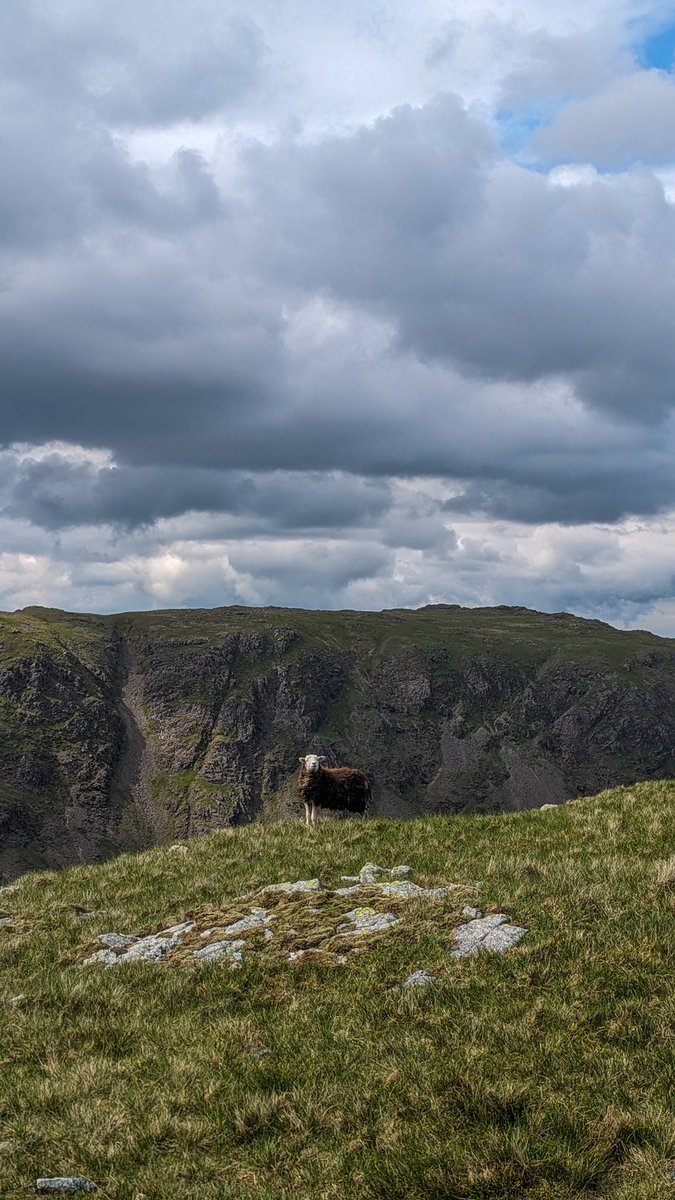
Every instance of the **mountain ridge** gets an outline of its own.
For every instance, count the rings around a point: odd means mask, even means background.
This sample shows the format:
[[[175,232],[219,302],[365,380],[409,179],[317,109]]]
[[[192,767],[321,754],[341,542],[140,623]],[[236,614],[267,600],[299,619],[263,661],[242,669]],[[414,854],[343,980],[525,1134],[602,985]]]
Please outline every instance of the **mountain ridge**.
[[[544,614],[518,606],[470,609],[448,604],[371,612],[233,607],[103,615],[70,613],[35,606],[0,615],[0,883],[29,870],[86,863],[231,825],[288,818],[300,813],[294,788],[297,756],[312,751],[326,754],[330,762],[361,766],[373,779],[376,814],[396,817],[517,810],[565,800],[617,784],[675,774],[675,642],[644,631],[623,631],[569,614]]]

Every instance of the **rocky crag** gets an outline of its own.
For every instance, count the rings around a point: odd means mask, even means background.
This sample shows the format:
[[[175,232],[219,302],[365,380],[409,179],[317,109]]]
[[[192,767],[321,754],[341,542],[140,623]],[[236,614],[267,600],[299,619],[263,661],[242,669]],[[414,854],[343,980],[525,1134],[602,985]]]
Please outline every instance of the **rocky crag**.
[[[516,608],[469,609],[441,605],[413,611],[319,613],[300,610],[231,608],[94,616],[34,608],[0,616],[0,882],[7,883],[27,870],[101,861],[118,853],[187,838],[226,825],[283,819],[299,813],[294,783],[299,754],[324,753],[332,763],[361,766],[373,780],[375,813],[390,816],[508,811],[558,803],[620,783],[675,776],[675,643],[644,632],[619,632],[601,622]]]

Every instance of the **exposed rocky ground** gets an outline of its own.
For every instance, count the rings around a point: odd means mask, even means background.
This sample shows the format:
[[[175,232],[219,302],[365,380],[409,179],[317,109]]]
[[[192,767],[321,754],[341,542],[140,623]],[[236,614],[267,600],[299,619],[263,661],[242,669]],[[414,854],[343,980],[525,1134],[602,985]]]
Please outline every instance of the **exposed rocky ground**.
[[[566,614],[543,615],[516,608],[467,610],[442,604],[414,612],[320,613],[297,610],[228,608],[96,617],[35,608],[0,616],[0,882],[8,882],[27,870],[99,861],[115,854],[191,837],[228,824],[284,819],[300,813],[294,784],[299,754],[324,753],[331,764],[360,766],[372,779],[375,814],[390,816],[509,811],[560,802],[616,784],[675,776],[675,649],[672,641],[641,632],[626,633]]]
[[[295,963],[315,955],[338,966],[347,966],[349,955],[362,953],[374,938],[400,925],[405,930],[405,909],[409,901],[428,903],[441,900],[452,893],[464,894],[476,889],[457,883],[426,889],[407,878],[413,869],[405,864],[389,869],[367,862],[356,877],[342,876],[351,886],[332,889],[323,888],[318,878],[279,882],[262,888],[257,894],[242,898],[227,911],[195,913],[191,919],[144,936],[110,931],[96,936],[97,947],[82,960],[81,966],[103,965],[109,967],[144,961],[167,961],[171,964],[194,962],[222,962],[232,968],[240,967],[245,954],[261,954]],[[528,930],[511,922],[507,914],[497,913],[486,915],[471,905],[461,907],[462,922],[457,926],[453,909],[438,915],[437,922],[456,925],[452,958],[460,958],[487,951],[501,953],[517,944]],[[428,984],[435,978],[422,967],[402,981],[403,988]],[[344,899],[358,894],[367,901],[350,910]],[[396,912],[388,910],[394,900]],[[83,913],[83,917],[103,914]]]

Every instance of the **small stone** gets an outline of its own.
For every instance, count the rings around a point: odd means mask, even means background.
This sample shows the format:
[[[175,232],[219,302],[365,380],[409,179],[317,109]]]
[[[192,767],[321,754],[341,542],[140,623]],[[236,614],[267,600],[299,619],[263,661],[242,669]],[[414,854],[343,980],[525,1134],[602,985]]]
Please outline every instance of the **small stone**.
[[[15,919],[12,917],[5,917],[0,919],[0,926],[11,927],[15,926]]]
[[[320,947],[310,947],[289,953],[288,958],[291,962],[299,960],[307,954],[319,954],[323,952]]]
[[[38,1192],[47,1193],[65,1192],[69,1193],[84,1192],[92,1192],[97,1189],[97,1185],[91,1181],[83,1177],[62,1177],[40,1178],[37,1180],[36,1187]]]
[[[356,883],[356,885],[335,889],[335,895],[346,896],[358,893],[363,890],[362,885]]]
[[[256,1048],[251,1051],[251,1055],[256,1058],[261,1058],[269,1054],[270,1050],[266,1047],[262,1047]]]
[[[401,865],[395,867],[391,869],[391,875],[395,877],[408,875],[412,873],[412,867],[408,865]]]
[[[17,1147],[17,1142],[13,1140],[10,1139],[6,1140],[0,1141],[0,1154],[8,1154],[12,1152]]]
[[[272,940],[275,936],[272,930],[268,928],[264,928],[264,934],[265,940]]]
[[[9,998],[10,999],[6,1002],[11,1005],[20,1003],[22,1000],[26,999],[26,994],[18,994]]]
[[[403,988],[423,987],[434,981],[435,977],[430,974],[423,968],[414,972],[405,979],[402,985]]]
[[[462,911],[462,916],[466,917],[470,919],[480,919],[483,915],[482,911],[477,908],[470,906],[465,906]]]
[[[546,803],[546,804],[539,806],[538,811],[542,811],[552,809],[559,807],[559,805],[550,803]]]
[[[181,924],[178,924],[160,931],[160,936],[167,935],[182,934],[182,933],[191,931],[194,927],[195,923],[194,921],[188,921]]]
[[[169,851],[177,851],[187,853],[188,847],[184,845],[180,844],[174,844],[169,847]]]

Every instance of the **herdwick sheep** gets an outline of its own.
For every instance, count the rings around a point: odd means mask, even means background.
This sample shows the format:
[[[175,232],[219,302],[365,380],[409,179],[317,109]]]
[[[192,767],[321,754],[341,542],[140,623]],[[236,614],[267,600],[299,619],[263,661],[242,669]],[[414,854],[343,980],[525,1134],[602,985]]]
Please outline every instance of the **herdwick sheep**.
[[[368,778],[361,770],[353,768],[328,768],[321,765],[326,761],[326,757],[310,754],[299,758],[301,766],[298,782],[298,791],[305,805],[306,821],[307,826],[315,824],[317,808],[363,813],[371,799],[371,788]]]

